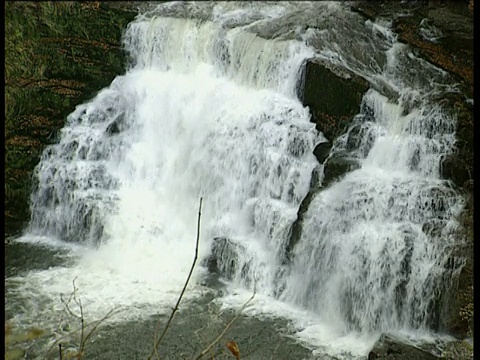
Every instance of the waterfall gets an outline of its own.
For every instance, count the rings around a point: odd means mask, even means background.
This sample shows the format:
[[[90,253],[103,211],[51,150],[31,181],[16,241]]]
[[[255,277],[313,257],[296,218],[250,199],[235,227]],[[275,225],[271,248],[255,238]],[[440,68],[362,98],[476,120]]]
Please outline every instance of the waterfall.
[[[107,306],[123,305],[129,297],[133,303],[168,303],[180,289],[192,260],[196,226],[196,209],[200,197],[204,198],[200,255],[203,259],[209,255],[212,239],[223,237],[240,244],[256,257],[246,259],[251,265],[252,276],[263,266],[265,277],[258,279],[258,288],[267,293],[272,291],[273,276],[279,264],[289,229],[300,203],[309,190],[311,173],[317,163],[312,151],[316,144],[325,140],[310,121],[309,110],[297,99],[297,80],[307,58],[313,56],[313,51],[303,43],[292,39],[267,40],[239,28],[227,28],[207,19],[165,17],[157,15],[140,17],[129,25],[123,40],[130,57],[130,69],[89,102],[80,105],[68,117],[57,143],[46,149],[36,170],[36,183],[31,202],[32,219],[28,231],[29,235],[55,238],[61,241],[83,244],[87,250],[72,273],[66,270],[55,277],[69,286],[76,275],[90,302],[99,301]],[[91,280],[86,277],[87,273],[95,274]]]
[[[339,3],[196,3],[170,2],[139,16],[127,28],[122,42],[130,57],[127,71],[89,101],[80,105],[69,115],[56,144],[47,147],[36,169],[31,202],[32,217],[26,236],[46,237],[81,245],[84,250],[74,268],[50,269],[30,276],[29,291],[36,293],[46,286],[52,298],[67,290],[74,276],[83,292],[85,309],[100,313],[113,306],[151,307],[148,313],[158,311],[158,304],[169,306],[182,286],[193,257],[198,198],[204,197],[200,255],[204,264],[197,269],[190,294],[195,295],[212,250],[216,256],[216,267],[231,285],[249,290],[316,315],[324,322],[339,325],[343,334],[353,331],[372,332],[408,328],[430,328],[440,317],[445,267],[455,242],[456,218],[464,205],[458,192],[439,176],[440,157],[452,151],[455,135],[455,118],[433,100],[451,87],[448,77],[441,71],[412,56],[395,38],[386,24],[365,23]],[[323,171],[312,152],[317,144],[326,140],[310,121],[310,113],[297,96],[306,60],[316,57],[364,77],[372,84],[347,132],[334,141],[330,156],[341,156],[357,161],[360,166],[326,188],[312,180],[312,171]],[[304,215],[302,232],[289,263],[285,258],[285,251],[300,204],[312,187],[319,189]],[[412,62],[427,75],[414,77],[408,71]]]
[[[428,327],[441,315],[437,302],[445,284],[442,276],[455,241],[456,217],[463,206],[455,190],[438,177],[440,158],[451,147],[453,123],[436,105],[431,108],[427,106],[402,117],[399,105],[391,104],[375,91],[369,91],[362,100],[367,111],[357,116],[349,132],[336,141],[333,153],[340,152],[360,161],[360,168],[349,173],[341,180],[317,194],[304,215],[302,236],[295,249],[293,266],[281,298],[300,304],[326,316],[326,321],[341,321],[349,329],[365,331]]]

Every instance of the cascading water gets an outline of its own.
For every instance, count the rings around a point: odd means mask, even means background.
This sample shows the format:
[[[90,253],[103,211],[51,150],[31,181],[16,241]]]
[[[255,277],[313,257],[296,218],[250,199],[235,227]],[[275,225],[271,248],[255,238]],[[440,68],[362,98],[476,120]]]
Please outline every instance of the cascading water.
[[[371,114],[358,116],[350,132],[336,141],[333,153],[347,154],[360,161],[360,168],[349,173],[342,179],[314,197],[303,219],[302,237],[295,249],[291,277],[287,279],[283,299],[292,300],[326,316],[329,321],[342,322],[346,328],[364,331],[384,331],[392,329],[429,326],[440,315],[436,303],[444,287],[442,274],[454,243],[455,217],[461,208],[462,204],[455,191],[436,176],[441,155],[449,148],[453,126],[451,120],[435,107],[426,106],[403,117],[399,105],[389,104],[376,91],[369,91],[363,101]],[[422,125],[437,121],[436,136],[428,131],[422,131]],[[349,151],[353,138],[359,142],[359,146]],[[438,135],[442,131],[446,132],[445,136]],[[360,127],[360,132],[352,131]]]
[[[70,268],[56,268],[30,274],[18,291],[55,299],[59,293],[68,293],[75,276],[86,310],[93,318],[114,306],[129,306],[129,316],[159,311],[159,305],[171,306],[184,282],[193,256],[198,198],[204,197],[200,257],[208,259],[213,238],[222,238],[231,249],[217,256],[217,268],[227,273],[232,285],[253,289],[268,299],[269,312],[275,303],[305,310],[342,336],[356,330],[368,333],[388,330],[429,327],[439,318],[445,262],[454,243],[455,218],[463,206],[461,197],[439,177],[439,158],[453,149],[455,120],[431,100],[450,84],[444,73],[410,55],[407,48],[398,44],[387,26],[363,22],[339,3],[195,3],[171,2],[140,16],[127,28],[123,42],[130,55],[130,69],[89,102],[81,105],[69,116],[56,144],[46,149],[36,170],[36,183],[32,198],[32,218],[25,238],[40,236],[84,245],[76,265]],[[286,262],[285,251],[300,204],[310,189],[312,170],[319,167],[312,150],[325,139],[310,122],[310,114],[297,97],[299,80],[305,60],[316,57],[347,69],[368,79],[374,88],[365,93],[361,110],[347,133],[336,140],[330,156],[344,156],[356,160],[360,167],[316,194],[304,216],[301,237],[292,252],[291,263]],[[412,61],[428,75],[414,78],[407,70]],[[199,266],[189,296],[194,296],[204,268]],[[348,23],[351,29],[342,34],[341,23]],[[378,93],[387,87],[391,99]],[[352,46],[354,36],[360,40]]]
[[[365,32],[360,37],[377,37],[379,43],[366,41],[360,47],[371,51],[373,43],[377,49],[386,49],[383,58],[368,51],[361,52],[362,56],[355,56],[337,45],[350,41],[345,34],[316,32],[312,42],[324,44],[333,37],[336,45],[331,50],[324,45],[319,55],[368,78],[375,88],[383,88],[392,100],[372,89],[363,98],[361,111],[354,119],[348,132],[336,139],[330,157],[341,156],[358,162],[358,169],[349,173],[340,181],[318,193],[313,199],[303,217],[302,237],[295,249],[294,261],[281,298],[302,305],[325,317],[326,321],[341,324],[345,331],[356,330],[366,332],[402,329],[438,327],[443,303],[447,301],[445,276],[456,239],[457,217],[463,206],[463,200],[449,184],[439,178],[441,157],[452,151],[455,138],[455,119],[433,100],[443,91],[456,91],[449,83],[447,74],[414,56],[405,45],[397,44],[394,35],[385,27],[367,22],[373,33]],[[423,70],[424,77],[406,70],[410,67]],[[362,57],[368,59],[369,67],[362,61]],[[461,268],[461,260],[454,270]]]

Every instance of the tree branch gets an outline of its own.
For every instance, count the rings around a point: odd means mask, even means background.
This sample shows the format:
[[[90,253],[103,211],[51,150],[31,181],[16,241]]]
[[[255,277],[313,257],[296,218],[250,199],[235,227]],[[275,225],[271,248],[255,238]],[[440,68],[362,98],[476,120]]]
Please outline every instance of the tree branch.
[[[229,329],[239,317],[242,313],[242,312],[247,306],[254,298],[256,293],[255,289],[253,294],[249,299],[242,307],[239,311],[237,315],[227,324],[219,336],[205,349],[195,358],[195,360],[199,359],[209,352],[223,337],[227,332]]]
[[[183,297],[197,261],[199,244],[200,230],[201,212],[202,202],[203,198],[200,198],[198,215],[197,226],[197,231],[195,253],[194,260],[193,260],[191,268],[183,288],[178,299],[176,304],[172,312],[162,333],[158,339],[155,332],[155,337],[156,341],[153,348],[148,360],[151,360],[154,354],[156,354],[158,359],[158,354],[157,350],[159,345],[161,341],[165,335],[172,321],[175,314],[178,310],[179,305]]]

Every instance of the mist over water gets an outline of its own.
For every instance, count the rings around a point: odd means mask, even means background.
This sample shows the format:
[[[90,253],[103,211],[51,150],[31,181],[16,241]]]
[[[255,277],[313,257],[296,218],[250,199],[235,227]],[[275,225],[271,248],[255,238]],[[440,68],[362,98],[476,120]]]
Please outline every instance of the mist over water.
[[[445,266],[455,242],[456,218],[464,205],[461,196],[439,177],[440,157],[452,151],[455,138],[455,120],[433,100],[444,91],[455,91],[447,74],[414,57],[404,45],[398,44],[388,25],[363,22],[340,3],[249,3],[171,2],[146,12],[129,25],[122,41],[131,58],[126,72],[89,102],[80,105],[69,116],[56,144],[46,149],[35,172],[36,180],[31,202],[32,220],[21,241],[74,244],[75,265],[33,272],[16,280],[16,291],[32,297],[31,321],[63,308],[58,295],[71,293],[74,278],[87,316],[98,319],[114,306],[128,309],[116,318],[135,318],[167,310],[175,302],[193,261],[199,197],[203,197],[200,260],[208,258],[213,238],[225,238],[237,248],[236,267],[223,300],[224,306],[239,306],[256,286],[257,300],[248,312],[253,315],[268,314],[292,319],[302,339],[329,352],[363,354],[379,331],[429,329],[442,313],[440,293],[445,292]],[[302,106],[298,96],[304,62],[315,57],[355,72],[372,83],[348,132],[335,140],[331,156],[343,156],[357,161],[360,167],[316,194],[304,216],[301,239],[293,250],[291,263],[285,263],[285,250],[300,204],[312,186],[312,170],[322,170],[312,152],[317,144],[326,140],[310,121],[309,109]],[[186,298],[201,296],[206,268],[198,265]],[[226,256],[218,266],[227,268],[233,258]],[[42,298],[47,309],[33,305]],[[411,65],[418,69],[415,77],[409,71]]]

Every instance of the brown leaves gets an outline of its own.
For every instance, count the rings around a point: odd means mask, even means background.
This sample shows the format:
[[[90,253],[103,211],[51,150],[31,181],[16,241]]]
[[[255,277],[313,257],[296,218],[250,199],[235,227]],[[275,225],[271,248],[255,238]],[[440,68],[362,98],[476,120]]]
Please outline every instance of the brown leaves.
[[[82,10],[93,10],[98,11],[100,7],[100,2],[98,1],[94,1],[92,2],[83,2],[81,5]]]
[[[236,359],[239,360],[240,358],[240,352],[237,343],[233,340],[226,342],[226,346]]]
[[[418,37],[416,27],[408,23],[398,23],[395,29],[399,34],[399,39],[408,43],[420,49],[423,54],[427,59],[429,61],[435,65],[445,70],[456,74],[461,77],[470,84],[473,84],[473,68],[462,60],[462,58],[458,53],[448,49],[448,47],[430,43]],[[467,52],[467,57],[469,56]]]
[[[65,49],[69,49],[74,47],[80,49],[85,49],[98,47],[105,51],[109,51],[113,49],[120,49],[120,45],[115,42],[110,42],[105,39],[95,40],[91,39],[83,38],[79,36],[65,36],[61,37],[54,37],[42,38],[38,41],[42,43],[47,43],[56,44],[60,46]]]
[[[15,136],[5,141],[6,145],[12,146],[29,147],[40,147],[41,145],[40,141],[36,139],[30,138],[32,137],[22,136]]]

